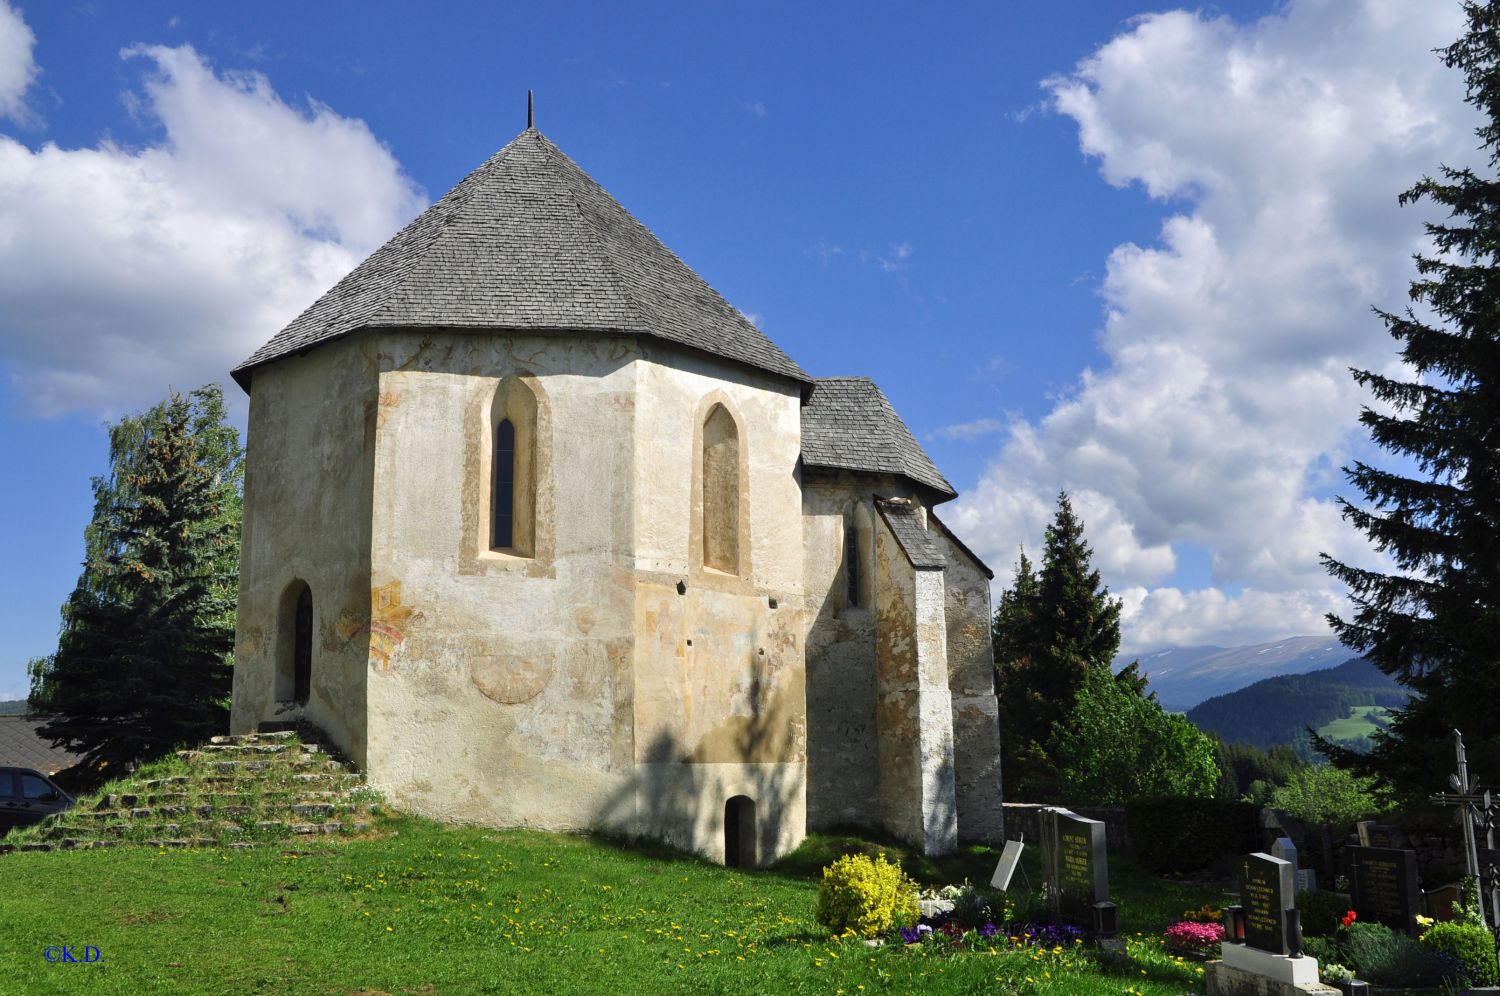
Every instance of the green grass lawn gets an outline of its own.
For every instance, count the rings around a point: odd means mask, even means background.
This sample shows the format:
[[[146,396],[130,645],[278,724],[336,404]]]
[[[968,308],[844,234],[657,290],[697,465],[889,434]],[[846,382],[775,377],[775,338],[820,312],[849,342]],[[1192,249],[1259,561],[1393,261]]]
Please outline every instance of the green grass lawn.
[[[1155,880],[1112,856],[1112,880],[1130,942],[1128,959],[1104,970],[1087,949],[948,954],[832,938],[811,919],[816,883],[808,874],[851,842],[817,837],[777,869],[744,874],[659,848],[631,849],[594,837],[448,826],[410,817],[384,820],[374,840],[294,842],[255,850],[161,850],[137,848],[17,853],[0,858],[0,992],[192,993],[759,993],[990,992],[1179,994],[1196,989],[1199,967],[1167,956],[1154,937],[1187,908],[1224,903],[1222,888]],[[995,852],[974,848],[942,864],[913,862],[912,871],[927,878],[987,877]],[[47,964],[44,947],[97,947],[103,958],[96,964]],[[1029,881],[1041,882],[1033,860]]]
[[[1368,737],[1381,727],[1371,718],[1377,716],[1384,717],[1389,715],[1389,710],[1384,707],[1373,705],[1350,706],[1350,716],[1335,720],[1321,727],[1317,732],[1323,737],[1338,740],[1347,740]]]

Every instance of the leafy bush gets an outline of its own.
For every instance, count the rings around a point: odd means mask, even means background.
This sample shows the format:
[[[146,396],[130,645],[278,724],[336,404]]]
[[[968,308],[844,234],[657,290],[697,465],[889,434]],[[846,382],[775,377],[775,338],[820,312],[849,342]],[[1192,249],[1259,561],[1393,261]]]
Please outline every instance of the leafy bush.
[[[1500,982],[1500,970],[1497,965],[1494,936],[1484,927],[1465,922],[1451,921],[1435,924],[1422,936],[1421,943],[1431,949],[1446,953],[1462,963],[1469,982],[1478,985],[1493,986]]]
[[[1309,890],[1297,893],[1295,901],[1296,908],[1300,910],[1303,933],[1308,936],[1331,936],[1335,934],[1349,908],[1349,896],[1326,890]]]
[[[1306,823],[1317,825],[1351,823],[1377,810],[1378,806],[1371,793],[1374,780],[1328,765],[1312,765],[1292,773],[1286,784],[1274,790],[1270,801],[1273,806]]]
[[[1103,668],[1090,668],[1077,694],[1073,709],[1053,726],[1051,745],[1062,798],[1069,801],[1087,800],[1093,805],[1117,805],[1135,797],[1152,795],[1213,796],[1220,772],[1216,757],[1216,741],[1180,715],[1165,712],[1155,698],[1148,698]]]
[[[1359,977],[1380,986],[1395,988],[1429,988],[1438,986],[1445,977],[1451,977],[1456,973],[1457,965],[1451,956],[1426,947],[1416,940],[1380,924],[1355,922],[1340,932],[1337,944],[1345,962],[1353,967]]]
[[[952,899],[954,903],[952,918],[966,929],[977,929],[1009,922],[1014,914],[1013,904],[1008,901],[1005,893],[982,886],[965,884]]]
[[[1254,850],[1258,841],[1257,808],[1251,804],[1228,800],[1179,797],[1140,798],[1126,804],[1126,818],[1133,856],[1142,868],[1154,874],[1196,871],[1216,865],[1226,858]]]
[[[888,863],[882,855],[873,860],[864,855],[846,855],[825,868],[814,910],[815,920],[838,936],[850,932],[863,937],[877,937],[890,931],[892,927],[915,923],[921,914],[916,901],[917,887],[896,864]]]

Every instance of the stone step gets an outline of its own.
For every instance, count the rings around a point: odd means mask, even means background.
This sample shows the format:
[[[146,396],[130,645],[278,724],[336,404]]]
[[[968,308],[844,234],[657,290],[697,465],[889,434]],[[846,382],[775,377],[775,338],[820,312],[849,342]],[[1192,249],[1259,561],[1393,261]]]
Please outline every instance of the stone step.
[[[187,785],[191,780],[189,776],[173,776],[164,778],[148,780],[141,783],[140,788],[144,790],[149,790],[168,786]]]
[[[264,732],[234,735],[224,735],[211,737],[209,742],[213,745],[255,743],[265,741],[284,741],[292,738],[296,734],[292,729],[276,732]]]

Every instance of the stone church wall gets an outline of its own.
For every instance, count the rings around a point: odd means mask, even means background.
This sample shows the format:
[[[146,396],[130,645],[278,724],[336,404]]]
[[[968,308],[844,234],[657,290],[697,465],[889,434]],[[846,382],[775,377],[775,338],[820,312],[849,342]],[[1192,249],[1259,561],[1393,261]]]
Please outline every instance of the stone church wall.
[[[401,807],[445,819],[562,829],[607,825],[634,829],[634,718],[631,650],[634,601],[630,573],[636,347],[627,339],[407,333],[379,337],[380,376],[370,592],[373,634],[369,659],[369,778]],[[533,557],[488,550],[489,409],[503,377],[519,377],[536,398],[536,543]]]
[[[638,775],[636,801],[641,829],[718,860],[725,859],[725,804],[736,795],[750,798],[755,806],[755,861],[765,862],[797,845],[804,833],[806,814],[806,737],[801,498],[795,471],[801,446],[798,385],[705,357],[664,354],[660,345],[639,364],[635,433],[635,756]],[[723,571],[704,566],[703,425],[718,404],[732,416],[738,433],[737,571]]]
[[[989,579],[970,554],[955,542],[942,523],[934,523],[930,532],[943,551],[948,564],[945,573],[945,611],[950,695],[952,699],[959,840],[967,842],[1001,843],[1004,839],[998,705],[995,693]]]
[[[362,343],[348,340],[319,348],[297,362],[262,367],[254,373],[250,402],[243,527],[231,728],[235,733],[253,730],[259,722],[305,717],[321,726],[350,757],[363,765],[367,754],[364,718],[370,628],[369,555],[377,380],[375,365]],[[309,586],[314,607],[310,696],[303,710],[279,703],[278,669],[290,675],[295,603],[286,596],[299,581]]]
[[[874,586],[874,532],[872,495],[904,496],[904,490],[894,477],[803,469],[804,572],[810,625],[807,641],[808,777],[808,829],[825,830],[841,827],[878,827],[880,823],[875,711],[876,693]],[[845,525],[851,515],[858,532],[864,571],[860,605],[847,605]]]

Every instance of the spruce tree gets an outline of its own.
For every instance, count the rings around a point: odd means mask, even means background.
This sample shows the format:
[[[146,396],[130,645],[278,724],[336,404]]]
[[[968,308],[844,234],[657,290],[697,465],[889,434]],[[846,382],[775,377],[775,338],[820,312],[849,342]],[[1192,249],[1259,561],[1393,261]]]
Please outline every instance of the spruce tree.
[[[1436,251],[1414,257],[1418,277],[1410,285],[1409,297],[1427,310],[1397,314],[1377,311],[1411,372],[1404,380],[1361,369],[1353,377],[1387,407],[1360,415],[1374,442],[1404,460],[1389,470],[1357,461],[1345,474],[1366,499],[1364,508],[1342,500],[1343,516],[1392,559],[1395,571],[1366,570],[1324,556],[1329,571],[1348,586],[1355,609],[1350,617],[1329,616],[1340,639],[1415,693],[1364,758],[1322,742],[1318,745],[1340,765],[1373,775],[1398,796],[1413,800],[1440,788],[1453,763],[1451,731],[1459,728],[1468,740],[1471,769],[1487,783],[1500,779],[1500,516],[1500,178],[1500,3],[1465,3],[1468,31],[1440,54],[1447,66],[1465,72],[1468,101],[1484,115],[1477,133],[1489,161],[1483,170],[1440,166],[1438,177],[1425,177],[1398,197],[1401,205],[1426,200],[1448,211],[1447,221],[1425,225]]]
[[[1013,586],[1001,594],[992,626],[1001,724],[1002,762],[1010,797],[1044,801],[1055,796],[1058,784],[1051,741],[1056,727],[1072,713],[1078,693],[1094,668],[1108,673],[1120,643],[1119,602],[1110,598],[1098,571],[1091,566],[1092,551],[1083,537],[1083,524],[1073,511],[1068,495],[1061,493],[1052,525],[1047,528],[1041,570],[1035,574],[1023,550]],[[1121,683],[1138,694],[1143,684],[1131,669]]]
[[[40,732],[84,756],[88,766],[136,762],[168,751],[176,744],[221,732],[227,727],[240,511],[238,434],[224,423],[222,396],[215,385],[184,398],[176,394],[141,416],[126,419],[111,429],[111,474],[95,479],[95,514],[86,532],[86,559],[82,576],[64,608],[64,625],[56,654],[33,671],[32,703],[56,715]]]

